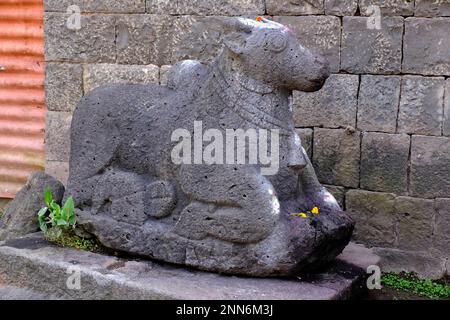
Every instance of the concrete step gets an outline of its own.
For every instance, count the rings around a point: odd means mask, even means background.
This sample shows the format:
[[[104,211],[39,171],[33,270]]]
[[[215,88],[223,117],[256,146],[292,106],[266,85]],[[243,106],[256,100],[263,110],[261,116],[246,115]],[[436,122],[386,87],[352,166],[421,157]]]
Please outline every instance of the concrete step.
[[[200,300],[204,299],[219,300],[225,299],[240,300],[274,299],[291,300],[317,300],[348,299],[365,292],[366,265],[378,264],[379,258],[362,246],[350,244],[337,260],[324,271],[299,278],[286,279],[270,278],[251,278],[221,275],[193,270],[145,260],[132,260],[66,248],[57,247],[47,242],[39,233],[0,244],[0,280],[11,287],[5,287],[2,297],[37,299],[42,296],[51,299],[191,299]]]
[[[0,284],[0,300],[46,300],[51,299],[50,296],[25,288],[22,288],[8,285]]]

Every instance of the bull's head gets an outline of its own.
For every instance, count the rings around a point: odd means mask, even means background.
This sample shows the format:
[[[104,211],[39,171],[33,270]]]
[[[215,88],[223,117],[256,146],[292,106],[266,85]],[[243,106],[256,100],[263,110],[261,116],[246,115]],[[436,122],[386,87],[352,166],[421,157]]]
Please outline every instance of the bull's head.
[[[263,82],[273,87],[310,92],[320,89],[329,75],[329,68],[327,60],[322,56],[311,51],[302,45],[290,29],[278,23],[262,18],[255,20],[240,18],[230,18],[225,21],[226,29],[224,43],[230,54],[245,74],[250,77]]]

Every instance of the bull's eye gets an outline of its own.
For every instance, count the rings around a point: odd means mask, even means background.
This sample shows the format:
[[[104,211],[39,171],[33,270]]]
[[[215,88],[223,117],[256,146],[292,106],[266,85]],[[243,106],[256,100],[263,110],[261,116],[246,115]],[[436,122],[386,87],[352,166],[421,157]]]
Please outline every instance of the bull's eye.
[[[276,52],[280,52],[284,50],[286,48],[287,44],[287,37],[283,34],[279,32],[272,32],[266,35],[265,47],[270,50]]]

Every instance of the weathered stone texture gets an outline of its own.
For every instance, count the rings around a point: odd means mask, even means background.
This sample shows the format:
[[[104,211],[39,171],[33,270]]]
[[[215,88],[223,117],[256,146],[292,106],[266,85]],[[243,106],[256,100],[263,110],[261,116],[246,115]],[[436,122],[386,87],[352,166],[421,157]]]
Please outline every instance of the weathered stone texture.
[[[397,117],[400,95],[400,90],[401,78],[396,76],[384,76],[362,75],[361,80],[358,101],[358,119],[357,123],[358,129],[368,131],[381,131],[394,133],[396,130]]]
[[[33,289],[42,294],[41,296],[32,295],[33,299],[114,300],[182,300],[186,299],[201,300],[223,300],[232,298],[236,300],[262,299],[285,300],[333,300],[357,298],[361,293],[360,283],[367,277],[366,270],[369,265],[378,265],[380,260],[370,249],[351,243],[344,250],[330,266],[308,278],[298,279],[253,278],[231,277],[224,275],[193,271],[160,264],[147,260],[132,260],[67,248],[53,246],[38,233],[18,240],[3,244],[0,248],[0,273],[5,284]],[[69,290],[66,285],[67,273],[75,264],[82,275],[81,290]],[[0,298],[5,288],[0,283]],[[25,298],[22,291],[19,298]]]
[[[446,0],[415,0],[415,16],[429,17],[444,16],[450,16],[450,1]]]
[[[345,188],[343,187],[337,186],[325,185],[326,189],[333,195],[341,208],[344,208],[345,200]]]
[[[96,87],[107,84],[124,84],[128,83],[135,84],[159,84],[159,68],[154,65],[126,65],[104,64],[97,64],[95,65],[86,65],[84,71],[84,93],[88,92]]]
[[[410,137],[405,134],[390,134],[370,132],[365,132],[363,135],[361,149],[361,171],[360,184],[361,188],[377,191],[382,191],[400,194],[407,192],[407,173],[410,141]]]
[[[414,14],[414,0],[359,0],[359,4],[361,15],[369,16],[377,14],[370,10],[371,6],[379,7],[381,15],[384,16],[388,15],[391,16],[410,16]]]
[[[45,79],[46,101],[47,109],[51,111],[73,111],[76,105],[82,96],[83,95],[82,80],[83,69],[81,65],[61,63],[46,63],[46,75]]]
[[[444,276],[446,268],[445,266],[446,262],[445,258],[436,257],[434,253],[429,250],[423,251],[411,251],[388,248],[373,248],[375,253],[381,257],[381,263],[380,265],[383,271],[388,272],[402,272],[406,270],[414,272],[423,277],[435,279],[439,279]]]
[[[81,28],[78,30],[69,29],[66,24],[69,15],[61,13],[45,13],[44,21],[45,43],[45,51],[46,61],[94,62],[113,62],[115,59],[115,50],[114,17],[109,15],[108,16],[99,14],[91,15],[81,15]]]
[[[50,175],[54,177],[60,181],[65,185],[67,184],[69,173],[69,164],[68,162],[56,161],[47,160],[45,164],[45,172]]]
[[[442,118],[443,110],[444,88],[444,78],[436,77],[432,78],[416,76],[404,76],[402,80],[402,88],[398,119],[398,132],[411,133],[430,135],[441,135]]]
[[[398,223],[397,246],[398,248],[408,250],[421,250],[425,251],[430,249],[432,241],[433,231],[434,201],[409,197],[401,196],[395,199],[395,209]]]
[[[355,127],[357,103],[358,84],[359,80],[357,75],[331,75],[327,80],[324,86],[320,91],[312,93],[301,92],[295,91],[293,97],[294,115],[294,119],[296,126],[304,127],[321,126],[333,128],[344,127],[350,126]]]
[[[58,112],[48,111],[46,117],[46,136],[45,140],[46,150],[46,156],[47,160],[61,161],[65,162],[69,160],[70,144],[70,129],[72,114],[68,112]]]
[[[358,0],[325,0],[324,3],[325,13],[326,15],[347,16],[351,16],[355,14],[358,6]]]
[[[240,15],[249,15],[264,14],[265,10],[265,5],[264,0],[230,0],[226,1],[222,0],[179,0],[175,1],[167,0],[146,0],[147,4],[147,12],[151,13],[160,14],[185,15],[223,15],[227,16]]]
[[[324,14],[324,0],[310,0],[306,1],[302,0],[266,0],[266,13],[270,15],[301,15]]]
[[[450,258],[450,198],[445,199],[443,198],[441,199],[436,199],[435,202],[436,213],[434,234],[433,235],[433,246],[437,249],[441,251],[447,258]]]
[[[444,197],[450,197],[450,138],[442,137],[412,136],[411,157],[410,191],[412,195],[425,198]]]
[[[403,51],[404,55],[402,69],[404,73],[412,73],[426,75],[450,75],[450,43],[448,35],[450,34],[450,18],[436,18],[432,19],[422,18],[409,18],[405,20],[405,27],[404,46]]]
[[[141,15],[124,15],[116,17],[116,34],[117,62],[123,64],[155,64],[159,66],[166,64],[172,64],[178,60],[174,57],[174,53],[178,48],[180,43],[187,33],[191,32],[191,26],[195,23],[195,19],[189,16],[174,16],[150,14]]]
[[[181,25],[179,33],[176,37],[176,47],[173,53],[173,59],[171,60],[177,61],[189,59],[199,60],[205,62],[211,62],[218,54],[223,47],[224,28],[221,24],[221,17],[181,16],[178,20],[180,25]]]
[[[349,190],[346,194],[346,210],[351,213],[352,217],[356,221],[354,237],[358,242],[366,243],[375,246],[385,246],[390,247],[395,244],[395,196],[392,194],[366,191],[362,190]]]
[[[17,237],[36,232],[39,228],[37,214],[40,209],[45,206],[44,197],[44,191],[47,186],[52,190],[53,199],[58,203],[61,202],[64,192],[64,186],[58,181],[52,177],[42,172],[34,172],[29,178],[25,185],[16,195],[15,199],[8,206],[4,215],[0,220],[0,241],[8,239],[12,239]]]
[[[341,49],[341,69],[353,73],[393,74],[401,71],[402,47],[403,17],[383,17],[381,20],[381,29],[369,29],[367,26],[368,18],[364,17],[344,17],[343,22],[342,51]]]
[[[336,130],[317,128],[314,131],[314,142],[313,163],[319,179],[322,183],[334,185],[338,185],[350,187],[357,187],[359,180],[360,141],[360,133],[356,132],[352,134],[348,134],[346,130],[340,129]]]
[[[312,146],[313,134],[313,130],[309,128],[305,128],[301,129],[296,129],[297,133],[299,136],[300,137],[302,146],[305,150],[309,158],[311,158],[312,154]]]
[[[444,109],[443,129],[443,135],[445,135],[450,136],[450,79],[446,79],[445,90]]]
[[[75,5],[79,7],[81,12],[92,13],[104,12],[105,13],[145,13],[145,0],[119,0],[121,1],[113,0],[44,0],[44,11],[55,11],[66,12],[67,8],[72,5]]]
[[[339,17],[327,16],[275,16],[274,20],[287,26],[293,31],[306,47],[317,51],[326,57],[330,64],[330,68],[331,72],[338,72],[340,68],[340,50],[341,28]]]

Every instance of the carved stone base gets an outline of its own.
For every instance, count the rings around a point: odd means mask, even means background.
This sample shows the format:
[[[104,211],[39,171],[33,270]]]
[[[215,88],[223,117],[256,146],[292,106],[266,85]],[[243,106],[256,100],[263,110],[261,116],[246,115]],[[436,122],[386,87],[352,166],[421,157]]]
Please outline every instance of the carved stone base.
[[[216,300],[227,299],[240,300],[263,299],[296,300],[325,300],[354,298],[366,290],[365,283],[367,265],[378,265],[379,259],[370,250],[358,245],[350,244],[338,258],[324,270],[305,276],[285,279],[233,277],[175,267],[165,264],[139,260],[128,260],[110,256],[54,246],[45,241],[40,233],[38,233],[4,243],[0,243],[0,268],[1,282],[8,285],[22,288],[38,293],[40,297],[46,296],[51,299],[191,299],[195,300],[208,299]],[[76,271],[80,273],[80,290],[67,288],[68,277]]]
[[[129,253],[149,257],[157,260],[213,272],[261,277],[268,276],[283,276],[296,275],[299,271],[303,272],[312,271],[333,260],[347,245],[353,228],[345,212],[333,212],[328,215],[322,211],[323,220],[317,219],[317,225],[311,226],[310,221],[293,216],[284,211],[274,231],[266,238],[260,242],[243,244],[223,241],[210,236],[198,239],[183,237],[176,229],[173,224],[152,220],[142,225],[121,222],[102,214],[92,215],[87,212],[77,210],[80,225],[87,231],[98,237],[101,243],[107,247]]]

